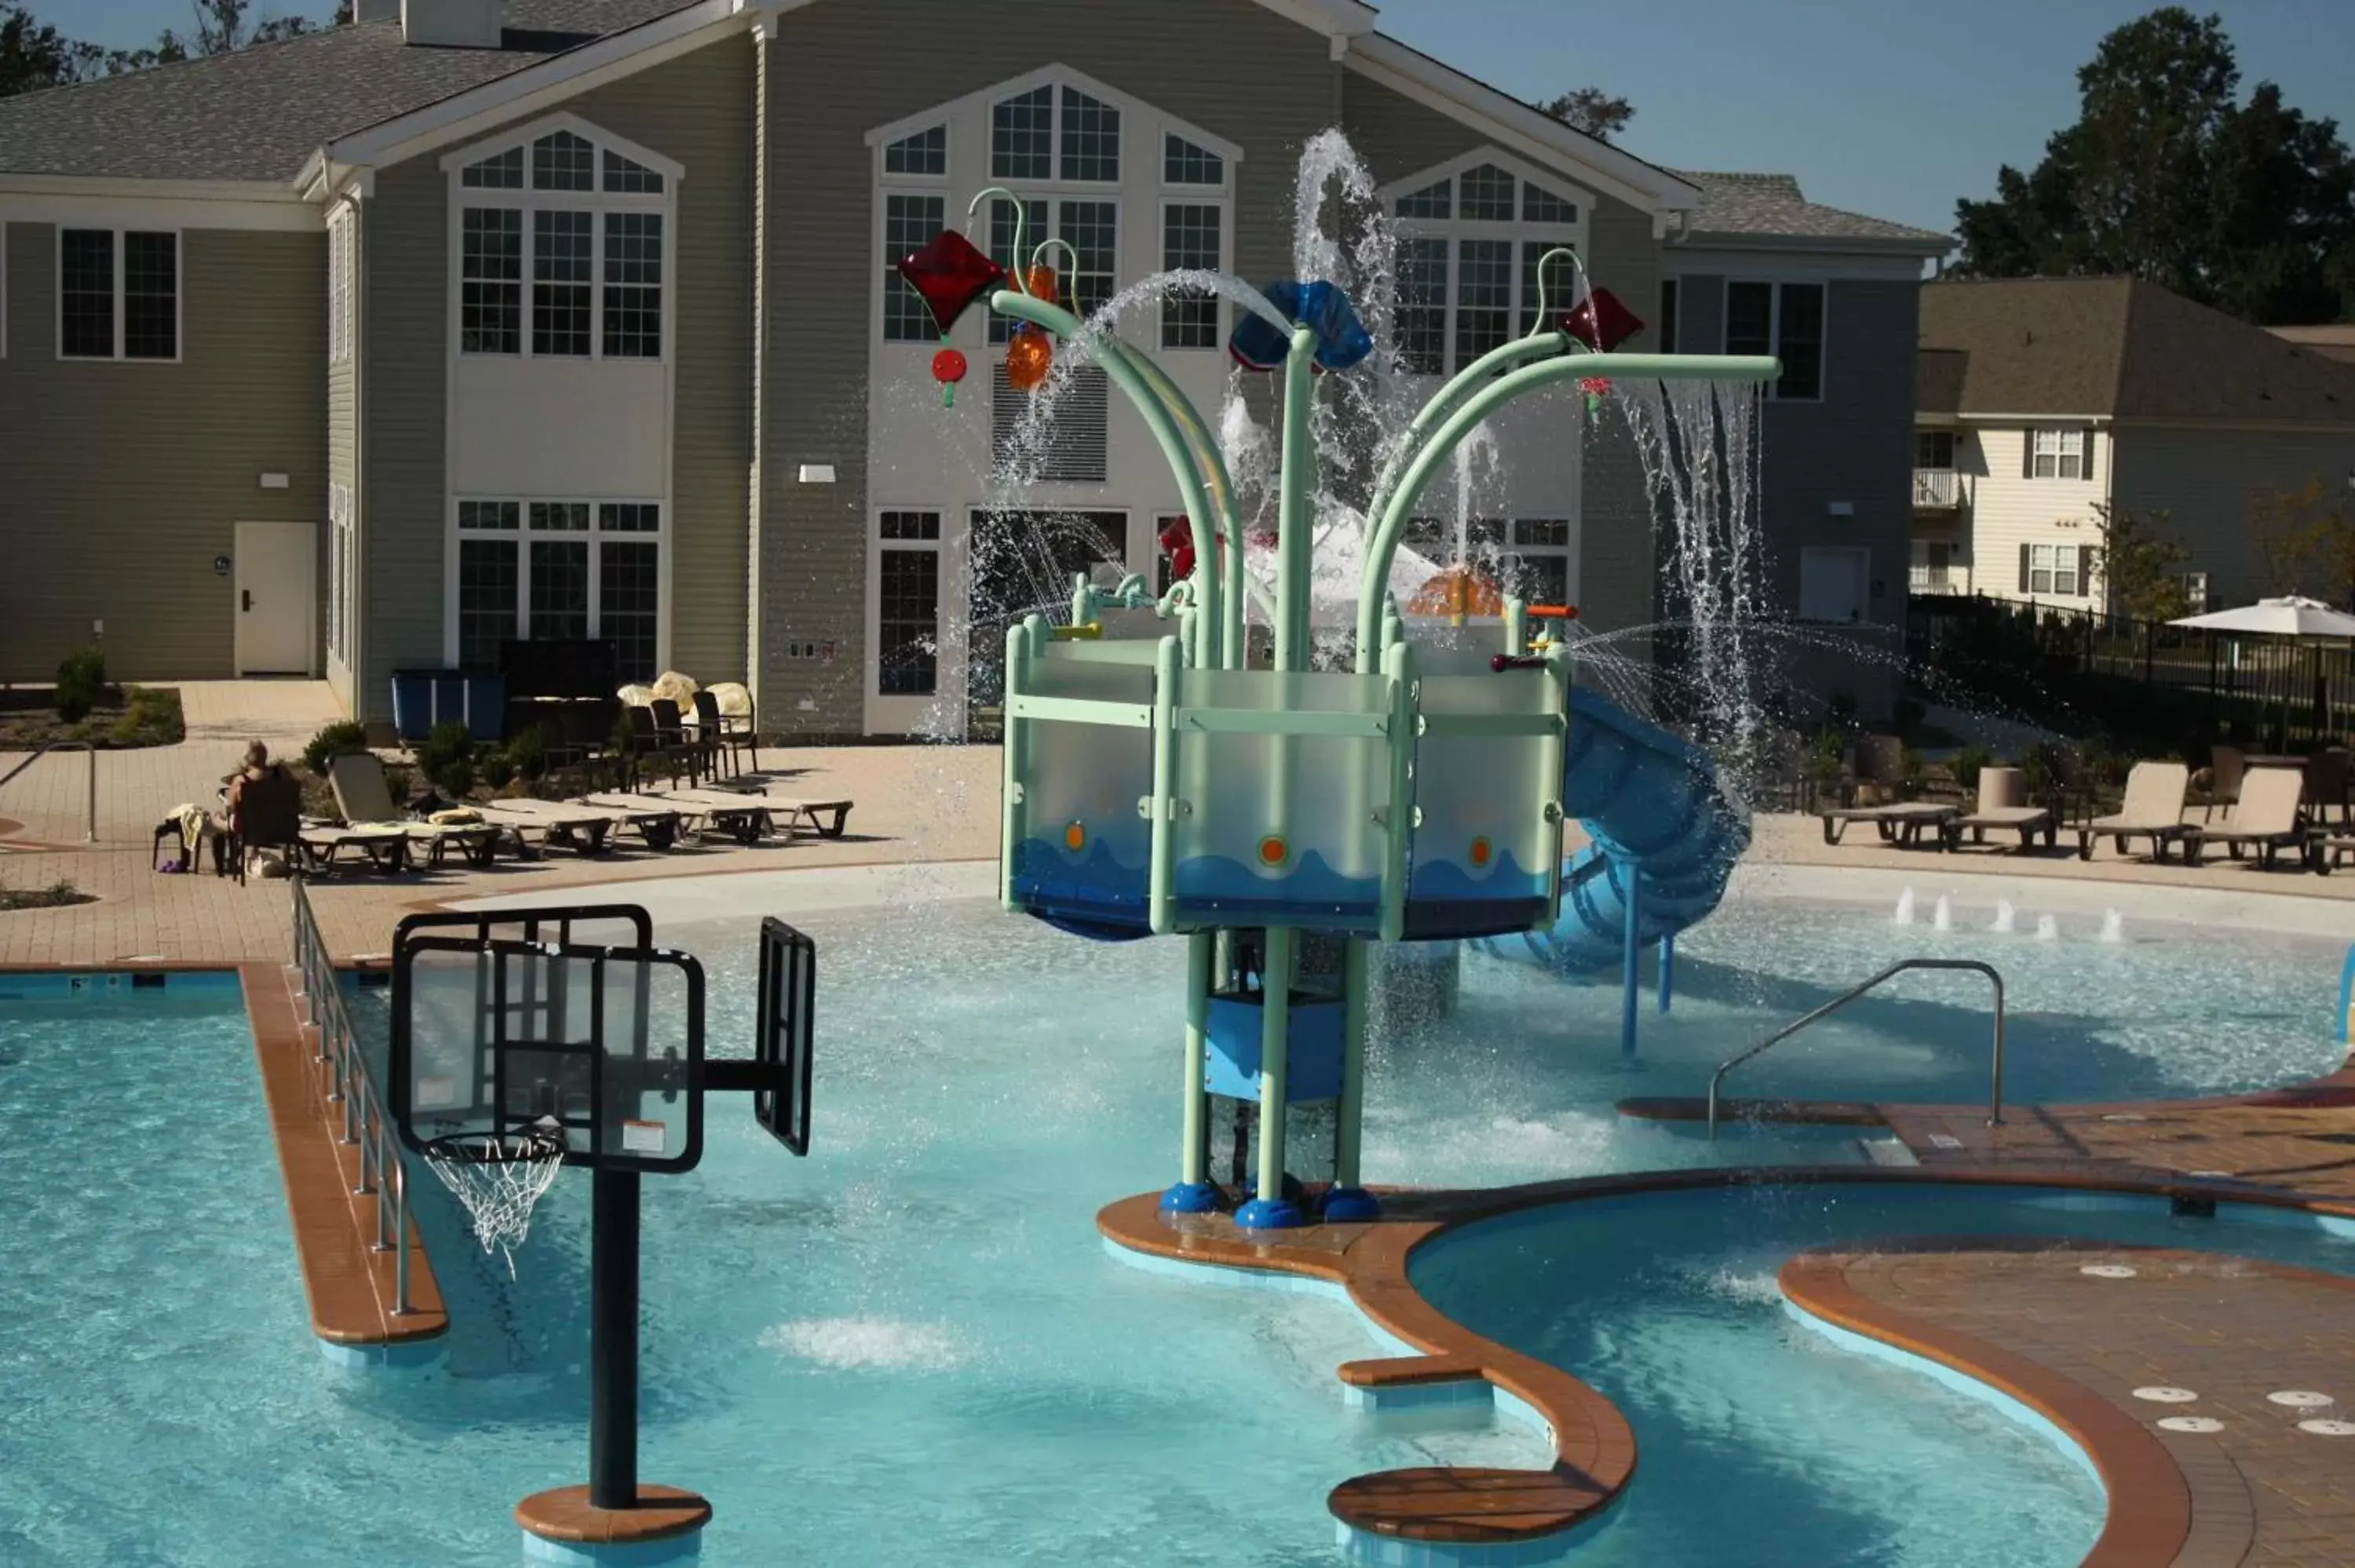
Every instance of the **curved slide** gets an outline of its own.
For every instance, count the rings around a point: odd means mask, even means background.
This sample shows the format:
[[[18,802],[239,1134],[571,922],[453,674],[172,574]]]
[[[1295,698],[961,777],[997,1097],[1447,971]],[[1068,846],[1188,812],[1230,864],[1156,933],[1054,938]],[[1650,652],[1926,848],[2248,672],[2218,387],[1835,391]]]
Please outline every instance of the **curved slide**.
[[[1581,821],[1593,842],[1565,862],[1561,916],[1551,932],[1481,938],[1474,945],[1489,954],[1571,970],[1616,966],[1623,959],[1627,889],[1639,881],[1638,931],[1646,944],[1680,932],[1715,910],[1733,866],[1752,839],[1749,810],[1728,798],[1707,752],[1583,689],[1572,688],[1563,797],[1565,814]]]

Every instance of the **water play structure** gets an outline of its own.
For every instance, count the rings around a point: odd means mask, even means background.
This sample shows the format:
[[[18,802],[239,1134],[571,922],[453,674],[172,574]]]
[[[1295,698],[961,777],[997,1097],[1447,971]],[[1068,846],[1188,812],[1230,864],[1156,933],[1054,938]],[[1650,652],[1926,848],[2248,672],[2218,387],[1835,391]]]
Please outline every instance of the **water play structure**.
[[[1026,380],[1059,354],[1099,366],[1143,419],[1174,473],[1198,546],[1188,570],[1156,598],[1135,574],[1112,585],[1080,577],[1065,624],[1034,612],[1007,630],[1004,685],[1005,770],[1001,891],[1005,906],[1100,941],[1179,935],[1188,942],[1178,1171],[1163,1207],[1201,1213],[1231,1201],[1209,1175],[1210,1097],[1238,1101],[1235,1222],[1260,1230],[1374,1214],[1359,1167],[1364,1049],[1373,946],[1494,938],[1562,962],[1635,954],[1708,911],[1749,832],[1703,752],[1593,695],[1572,692],[1568,606],[1538,608],[1500,593],[1485,622],[1462,590],[1439,616],[1402,614],[1391,578],[1402,535],[1426,489],[1482,423],[1515,398],[1572,385],[1592,407],[1618,387],[1682,380],[1758,383],[1779,373],[1774,358],[1614,353],[1642,324],[1560,248],[1540,259],[1535,330],[1481,355],[1430,397],[1384,448],[1359,533],[1352,616],[1321,638],[1311,593],[1320,571],[1319,385],[1357,371],[1377,346],[1349,296],[1330,278],[1287,280],[1263,291],[1225,275],[1188,272],[1138,286],[1205,289],[1239,306],[1229,349],[1239,365],[1281,376],[1273,586],[1247,574],[1245,525],[1220,440],[1167,375],[1111,329],[1112,305],[1086,320],[1056,303],[1050,239],[1015,277],[952,229],[898,263],[944,331],[976,302],[1013,320]],[[1316,1194],[1286,1164],[1287,1110],[1318,1101],[1333,1107],[1331,1181]],[[1565,866],[1561,827],[1572,814],[1587,820],[1593,843]],[[965,366],[944,356],[935,371],[951,386]],[[1545,285],[1562,277],[1572,285],[1549,311]],[[1243,1159],[1244,1120],[1256,1128],[1256,1161]],[[1265,633],[1247,626],[1246,600],[1258,604]]]

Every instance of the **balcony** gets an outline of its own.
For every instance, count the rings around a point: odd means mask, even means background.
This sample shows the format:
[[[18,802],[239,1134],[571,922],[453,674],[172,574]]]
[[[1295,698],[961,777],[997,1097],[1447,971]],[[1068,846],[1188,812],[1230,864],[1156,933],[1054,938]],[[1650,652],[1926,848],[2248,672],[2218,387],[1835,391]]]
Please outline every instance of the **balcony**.
[[[1917,515],[1950,516],[1960,512],[1966,498],[1963,476],[1956,470],[1916,468],[1913,473],[1913,507]]]

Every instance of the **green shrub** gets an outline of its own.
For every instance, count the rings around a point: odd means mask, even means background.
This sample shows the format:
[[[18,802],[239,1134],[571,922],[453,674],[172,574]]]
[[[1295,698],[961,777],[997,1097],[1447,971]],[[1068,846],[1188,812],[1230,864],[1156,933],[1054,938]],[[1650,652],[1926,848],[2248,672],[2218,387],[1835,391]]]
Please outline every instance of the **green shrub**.
[[[464,724],[455,720],[435,724],[427,739],[415,749],[419,769],[430,783],[454,798],[464,793],[450,781],[450,776],[462,766],[468,789],[473,783],[475,746]]]
[[[1918,800],[1923,792],[1926,774],[1925,763],[1921,752],[1911,747],[1901,747],[1898,787],[1901,798],[1907,800]]]
[[[504,789],[517,774],[517,766],[508,752],[495,749],[485,751],[476,768],[483,782],[495,790]]]
[[[549,765],[546,736],[538,726],[524,730],[510,739],[506,749],[506,758],[512,764],[514,772],[527,780],[536,782],[546,774]]]
[[[105,656],[102,650],[93,645],[75,651],[59,664],[57,676],[56,705],[59,718],[70,724],[87,716],[103,696],[106,685]]]
[[[1962,747],[1952,761],[1953,772],[1958,785],[1968,795],[1976,792],[1981,770],[1993,763],[1993,754],[1987,747],[1975,743]]]
[[[308,768],[314,774],[325,775],[334,758],[357,753],[366,749],[366,733],[364,725],[352,721],[339,721],[324,726],[304,747],[304,758]]]
[[[384,770],[389,795],[397,806],[406,806],[411,796],[413,786],[413,776],[410,768],[390,765]]]

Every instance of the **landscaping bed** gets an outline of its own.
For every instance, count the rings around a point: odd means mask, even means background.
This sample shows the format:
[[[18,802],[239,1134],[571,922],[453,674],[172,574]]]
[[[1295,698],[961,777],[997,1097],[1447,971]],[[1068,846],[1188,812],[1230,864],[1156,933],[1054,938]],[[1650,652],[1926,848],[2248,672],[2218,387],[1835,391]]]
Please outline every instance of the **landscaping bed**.
[[[0,886],[0,913],[74,906],[96,901],[95,895],[79,891],[70,882],[60,881],[44,888],[16,889]]]
[[[48,688],[14,688],[0,690],[0,751],[30,751],[59,742],[86,742],[101,749],[132,749],[178,744],[186,736],[180,695],[176,688],[109,685],[100,688],[94,703],[83,715],[72,721],[60,717],[56,694]]]

